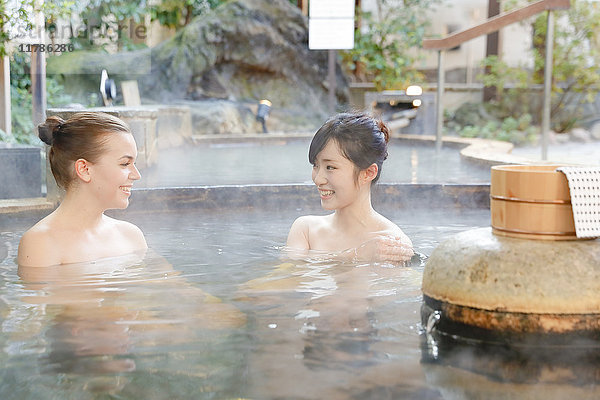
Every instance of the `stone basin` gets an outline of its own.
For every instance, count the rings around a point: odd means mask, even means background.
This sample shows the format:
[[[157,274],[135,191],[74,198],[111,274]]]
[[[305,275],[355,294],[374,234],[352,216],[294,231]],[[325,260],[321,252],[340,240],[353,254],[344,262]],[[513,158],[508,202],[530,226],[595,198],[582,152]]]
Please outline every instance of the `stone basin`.
[[[548,241],[519,239],[494,235],[491,228],[479,228],[460,233],[440,244],[432,253],[425,267],[422,288],[424,299],[422,318],[425,326],[432,311],[439,311],[444,326],[458,335],[464,330],[476,336],[485,336],[497,332],[519,334],[554,334],[559,335],[578,332],[600,339],[600,240],[572,241]]]

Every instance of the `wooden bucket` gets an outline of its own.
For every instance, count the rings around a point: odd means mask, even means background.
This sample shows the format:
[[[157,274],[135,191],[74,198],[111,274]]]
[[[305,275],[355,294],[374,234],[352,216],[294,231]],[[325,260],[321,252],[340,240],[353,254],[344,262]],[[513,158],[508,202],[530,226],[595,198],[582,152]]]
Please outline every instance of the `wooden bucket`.
[[[577,240],[568,182],[564,174],[555,170],[562,165],[504,165],[491,167],[491,185],[490,192],[491,224],[494,233],[498,235],[529,239],[552,240]]]

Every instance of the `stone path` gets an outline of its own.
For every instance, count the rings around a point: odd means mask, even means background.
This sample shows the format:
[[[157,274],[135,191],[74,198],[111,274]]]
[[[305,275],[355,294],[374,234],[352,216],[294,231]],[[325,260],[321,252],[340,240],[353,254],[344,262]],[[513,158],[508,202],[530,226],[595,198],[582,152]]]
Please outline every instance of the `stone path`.
[[[575,142],[570,142],[558,144],[552,144],[548,146],[548,161],[563,163],[569,163],[596,166],[600,166],[600,141],[587,142],[589,143]],[[541,160],[541,145],[533,147],[515,147],[511,153],[514,155],[528,158],[532,160]]]

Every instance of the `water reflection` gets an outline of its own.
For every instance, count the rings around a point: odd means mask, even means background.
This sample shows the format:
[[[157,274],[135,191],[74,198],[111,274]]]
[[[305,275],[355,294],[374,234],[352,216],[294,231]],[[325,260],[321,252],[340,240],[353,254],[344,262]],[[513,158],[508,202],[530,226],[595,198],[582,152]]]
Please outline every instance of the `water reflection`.
[[[556,343],[552,345],[548,336],[514,337],[508,336],[494,342],[482,341],[456,335],[449,335],[438,330],[434,323],[431,330],[425,328],[421,337],[421,362],[428,383],[439,389],[444,399],[511,399],[515,398],[540,399],[600,399],[600,388],[597,384],[600,378],[600,341],[575,334],[553,338]]]
[[[250,304],[255,345],[249,359],[249,396],[259,398],[364,398],[380,391],[388,395],[378,398],[401,398],[403,394],[412,396],[421,390],[422,372],[410,367],[405,361],[406,341],[418,338],[416,331],[404,326],[397,316],[413,304],[407,299],[420,296],[421,260],[417,255],[413,265],[406,267],[395,267],[390,265],[339,263],[320,261],[285,263],[277,266],[266,276],[249,281],[240,287],[239,300]],[[402,376],[402,385],[398,384],[394,376]]]
[[[280,250],[292,221],[307,210],[273,209],[267,211],[242,209],[219,212],[187,210],[174,213],[130,214],[131,220],[143,229],[151,247],[169,261],[149,253],[145,258],[61,267],[54,277],[17,276],[14,261],[21,232],[40,218],[34,216],[13,224],[9,237],[0,231],[0,242],[8,241],[8,257],[0,267],[0,349],[0,399],[145,398],[269,399],[280,398],[315,399],[440,399],[442,389],[426,380],[429,364],[420,364],[419,310],[421,297],[422,259],[403,269],[380,265],[337,264],[326,261],[280,265]],[[383,212],[405,229],[419,252],[430,253],[440,240],[460,231],[489,224],[489,211],[436,209],[417,211],[394,206]],[[117,335],[114,341],[92,330]]]
[[[64,374],[82,382],[79,391],[91,386],[98,386],[103,392],[122,393],[143,397],[141,391],[148,390],[144,385],[130,384],[138,379],[149,379],[148,374],[162,373],[198,380],[198,388],[211,375],[210,390],[227,392],[228,387],[215,385],[221,378],[228,382],[236,369],[227,366],[238,363],[237,355],[233,362],[226,351],[220,352],[226,344],[232,330],[243,327],[246,322],[245,315],[237,309],[193,285],[160,256],[152,254],[145,256],[118,257],[91,263],[73,264],[47,268],[19,268],[21,295],[3,325],[3,331],[9,325],[19,326],[23,310],[27,309],[26,317],[30,328],[36,320],[37,329],[30,329],[12,337],[8,346],[15,355],[23,354],[23,347],[27,346],[39,355],[38,364],[42,375]],[[104,375],[113,378],[98,383],[97,375]],[[16,362],[12,367],[18,371],[19,366]],[[155,388],[159,394],[164,388]],[[70,388],[76,394],[78,389]]]

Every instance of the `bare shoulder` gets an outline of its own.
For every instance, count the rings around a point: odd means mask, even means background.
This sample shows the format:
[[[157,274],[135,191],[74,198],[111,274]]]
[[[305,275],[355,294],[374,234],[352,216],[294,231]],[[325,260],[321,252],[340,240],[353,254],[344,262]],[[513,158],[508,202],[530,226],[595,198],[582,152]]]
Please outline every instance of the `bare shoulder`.
[[[400,238],[403,243],[410,244],[412,247],[412,242],[409,237],[405,234],[399,226],[383,216],[379,215],[380,218],[381,230],[384,234],[395,236]]]
[[[299,249],[310,249],[310,239],[311,231],[313,231],[324,224],[325,216],[307,215],[296,218],[290,229],[286,246]]]
[[[122,220],[114,219],[111,218],[111,222],[113,223],[115,228],[119,230],[121,232],[128,234],[136,234],[143,235],[141,229],[134,224],[127,221]]]
[[[292,225],[293,226],[301,227],[303,228],[307,228],[312,225],[318,224],[323,218],[323,216],[311,215],[304,215],[306,216],[301,216],[296,219]]]
[[[20,266],[42,267],[61,264],[61,251],[51,226],[46,219],[43,219],[23,234],[19,244],[17,261]]]
[[[309,249],[308,234],[308,220],[309,216],[301,216],[296,219],[293,223],[288,234],[286,245],[288,248],[301,249]]]
[[[113,226],[120,234],[123,238],[133,245],[134,249],[147,249],[147,244],[144,235],[140,228],[134,224],[126,221],[110,218],[110,221]]]
[[[309,215],[305,215],[307,216],[302,216],[297,218],[292,225],[290,231],[295,230],[300,230],[308,234],[309,230],[313,230],[325,225],[327,220],[329,216]]]

